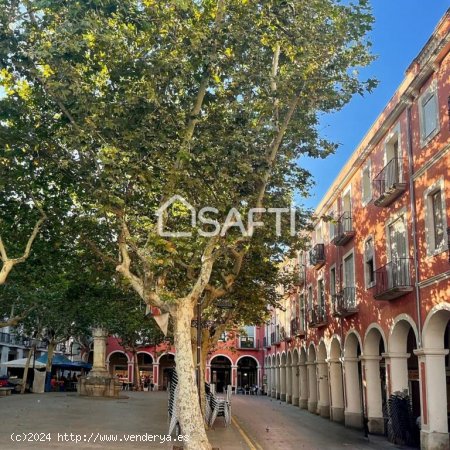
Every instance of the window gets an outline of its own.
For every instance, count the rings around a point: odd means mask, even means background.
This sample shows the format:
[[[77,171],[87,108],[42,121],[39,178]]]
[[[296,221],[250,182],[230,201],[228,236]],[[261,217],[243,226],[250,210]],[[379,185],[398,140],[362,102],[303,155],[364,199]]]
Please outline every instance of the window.
[[[434,247],[437,248],[444,244],[444,226],[443,221],[442,198],[442,194],[440,190],[439,190],[431,194],[432,213],[433,223]]]
[[[313,293],[311,285],[308,289],[308,307],[311,311],[312,310],[313,304]]]
[[[255,347],[254,343],[255,327],[253,326],[247,326],[243,327],[243,333],[240,337],[240,348],[253,348]]]
[[[318,280],[318,304],[321,308],[322,307],[325,305],[325,294],[324,283],[323,279],[319,279],[321,280]]]
[[[425,92],[421,97],[419,101],[419,111],[421,131],[421,145],[424,146],[436,135],[439,130],[438,101],[437,98],[436,85],[434,82]]]
[[[330,293],[332,297],[336,294],[336,268],[334,267],[330,269]]]
[[[371,169],[370,160],[363,169],[362,174],[362,197],[363,205],[367,205],[370,201],[372,198],[372,192],[371,173]]]
[[[364,256],[364,265],[365,283],[366,289],[375,286],[375,270],[374,253],[374,249],[373,238],[368,238],[365,243]]]
[[[330,218],[333,220],[330,220],[329,225],[329,231],[330,241],[331,241],[335,238],[335,234],[336,222],[335,224],[336,216],[337,216],[335,212],[331,212],[330,214]]]
[[[349,188],[345,193],[342,198],[342,211],[343,213],[347,213],[351,216],[352,205],[351,204],[351,192]]]
[[[323,243],[323,237],[322,226],[322,222],[320,221],[318,225],[316,227],[316,243]]]
[[[300,296],[300,306],[299,315],[299,327],[301,331],[305,330],[305,320],[306,316],[305,305],[305,299],[303,294],[301,295]]]
[[[447,241],[445,231],[447,226],[446,219],[446,212],[444,190],[444,180],[442,179],[426,190],[425,194],[426,216],[427,253],[429,257],[445,250]]]
[[[444,180],[441,179],[426,190],[425,194],[426,216],[427,255],[430,256],[441,252],[445,250],[447,240],[445,231],[447,226],[446,220],[446,212],[444,190]]]
[[[347,256],[344,256],[343,264],[344,272],[343,282],[344,286],[343,293],[343,304],[344,308],[349,309],[356,308],[355,285],[355,278],[354,255],[352,250]]]

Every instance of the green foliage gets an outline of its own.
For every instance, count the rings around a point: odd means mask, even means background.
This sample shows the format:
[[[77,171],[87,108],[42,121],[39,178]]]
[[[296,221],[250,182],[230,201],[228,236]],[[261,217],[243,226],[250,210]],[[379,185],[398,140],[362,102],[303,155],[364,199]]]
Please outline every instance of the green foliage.
[[[288,207],[296,190],[305,196],[311,185],[310,174],[296,164],[300,156],[325,157],[337,147],[321,137],[317,127],[320,115],[341,109],[353,96],[374,89],[375,80],[360,81],[357,72],[373,60],[366,37],[373,21],[367,0],[351,3],[334,0],[252,1],[235,0],[173,1],[51,1],[15,2],[0,0],[0,82],[7,94],[0,102],[0,169],[7,173],[10,194],[5,198],[26,216],[27,188],[63,220],[71,215],[81,241],[90,242],[96,253],[112,264],[114,259],[128,283],[145,301],[170,310],[182,299],[198,297],[216,289],[241,301],[249,300],[242,313],[245,318],[264,310],[262,303],[277,301],[270,285],[276,281],[275,267],[287,250],[301,245],[286,233],[276,236],[273,218],[264,219],[269,223],[251,239],[243,239],[235,230],[222,237],[161,238],[156,231],[156,208],[177,192],[197,208],[214,206],[222,223],[231,207],[237,207],[244,216],[252,206]],[[176,217],[166,217],[165,228],[176,231],[190,230],[188,222]],[[298,211],[302,224],[306,227],[308,211]],[[11,235],[14,215],[7,213]]]

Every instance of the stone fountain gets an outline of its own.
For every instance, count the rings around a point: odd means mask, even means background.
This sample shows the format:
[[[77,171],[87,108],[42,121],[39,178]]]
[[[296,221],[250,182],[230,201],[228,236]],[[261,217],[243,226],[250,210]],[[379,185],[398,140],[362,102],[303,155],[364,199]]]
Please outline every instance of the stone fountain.
[[[106,343],[108,335],[107,331],[101,328],[97,328],[93,330],[93,343],[94,341],[93,353],[94,357],[93,362],[93,367],[89,374],[79,378],[78,385],[78,391],[80,396],[101,397],[119,397],[120,387],[120,382],[111,375],[106,368]]]

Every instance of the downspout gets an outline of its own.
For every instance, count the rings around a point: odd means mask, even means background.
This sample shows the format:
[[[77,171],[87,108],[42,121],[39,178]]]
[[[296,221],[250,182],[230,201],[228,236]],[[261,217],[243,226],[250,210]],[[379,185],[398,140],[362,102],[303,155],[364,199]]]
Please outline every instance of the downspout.
[[[418,255],[417,232],[417,216],[415,194],[413,175],[414,175],[413,152],[412,132],[411,123],[411,105],[407,105],[407,144],[408,156],[409,178],[410,204],[412,219],[412,231],[414,259],[415,283],[415,295],[417,319],[418,337],[417,347],[422,348],[422,328],[421,305],[421,301],[419,283],[419,276]]]

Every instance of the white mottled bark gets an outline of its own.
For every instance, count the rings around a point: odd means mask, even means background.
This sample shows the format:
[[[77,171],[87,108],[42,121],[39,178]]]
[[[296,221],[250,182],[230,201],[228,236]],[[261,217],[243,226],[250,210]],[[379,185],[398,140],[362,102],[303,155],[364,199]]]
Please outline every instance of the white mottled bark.
[[[193,307],[192,303],[186,299],[174,307],[172,313],[174,324],[174,341],[176,350],[175,360],[179,386],[178,411],[177,411],[182,434],[187,436],[184,448],[188,450],[212,450],[208,440],[200,407],[199,402],[195,376],[194,363],[191,344],[191,321],[193,317]]]

